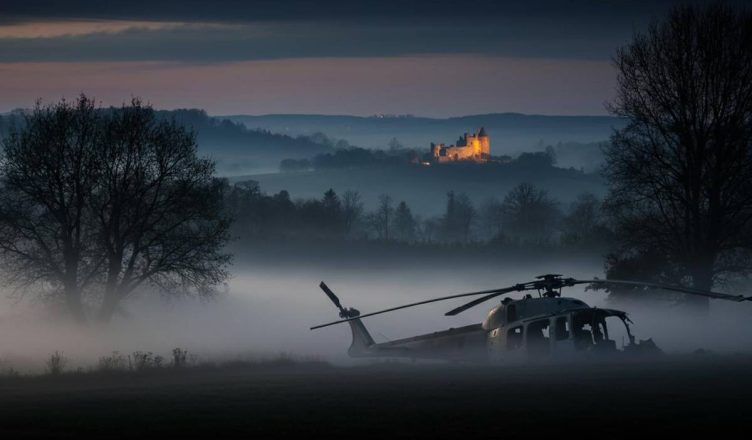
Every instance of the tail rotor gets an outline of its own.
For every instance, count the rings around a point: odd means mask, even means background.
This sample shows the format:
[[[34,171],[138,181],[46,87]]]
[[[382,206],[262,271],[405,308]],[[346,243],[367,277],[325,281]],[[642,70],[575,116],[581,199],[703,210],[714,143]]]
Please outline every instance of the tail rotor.
[[[319,286],[329,298],[332,302],[340,311],[339,316],[342,318],[353,318],[357,317],[361,314],[357,309],[351,308],[344,308],[341,304],[338,297],[334,293],[326,284],[322,281]]]

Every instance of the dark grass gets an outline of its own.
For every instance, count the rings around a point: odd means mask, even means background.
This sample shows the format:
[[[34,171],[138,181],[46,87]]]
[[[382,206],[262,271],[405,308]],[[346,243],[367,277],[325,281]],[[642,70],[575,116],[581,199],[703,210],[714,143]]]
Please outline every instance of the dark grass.
[[[383,364],[366,367],[333,367],[320,363],[252,365],[239,364],[217,367],[116,374],[68,374],[56,377],[51,376],[11,378],[0,381],[0,430],[5,438],[48,436],[57,438],[163,436],[197,437],[300,438],[328,437],[411,438],[429,436],[439,438],[524,438],[529,435],[544,435],[608,438],[618,435],[645,436],[659,434],[714,435],[747,431],[752,411],[752,379],[749,375],[752,359],[745,357],[692,356],[666,359],[651,363],[511,367]]]

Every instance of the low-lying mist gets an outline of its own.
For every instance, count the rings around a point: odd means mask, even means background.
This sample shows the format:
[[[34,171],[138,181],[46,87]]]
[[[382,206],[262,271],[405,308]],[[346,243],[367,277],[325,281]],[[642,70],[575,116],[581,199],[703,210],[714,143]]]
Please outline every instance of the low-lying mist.
[[[545,258],[482,263],[425,265],[381,264],[376,267],[345,268],[329,267],[325,264],[303,267],[294,264],[236,265],[226,293],[214,300],[178,299],[167,300],[151,295],[136,296],[124,304],[125,313],[116,315],[108,325],[79,326],[51,313],[48,308],[29,300],[13,300],[5,296],[0,303],[0,371],[11,368],[20,371],[42,371],[51,352],[60,351],[68,360],[68,369],[96,367],[99,358],[117,351],[125,355],[136,351],[149,352],[167,357],[175,346],[186,349],[200,361],[261,360],[273,358],[282,354],[298,359],[316,359],[343,365],[366,362],[350,360],[345,354],[350,342],[350,329],[344,324],[310,332],[309,326],[338,319],[338,312],[317,286],[325,280],[346,307],[355,307],[364,313],[432,297],[505,286],[529,280],[543,273],[554,272],[578,278],[603,277],[600,260],[584,259],[563,263]],[[626,310],[634,323],[632,329],[638,340],[651,338],[667,353],[691,353],[698,349],[719,353],[749,352],[752,342],[752,304],[712,300],[708,318],[687,314],[682,308],[666,304],[618,304],[608,301],[605,292],[586,291],[580,286],[565,291],[564,295],[579,298],[591,305]],[[443,314],[463,300],[454,300],[367,318],[364,322],[377,342],[480,322],[496,299],[452,318]]]

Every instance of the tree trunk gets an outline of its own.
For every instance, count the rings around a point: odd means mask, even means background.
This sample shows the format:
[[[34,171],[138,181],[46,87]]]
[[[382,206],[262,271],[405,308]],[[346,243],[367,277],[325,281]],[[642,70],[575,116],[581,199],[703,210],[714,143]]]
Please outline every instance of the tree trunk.
[[[120,299],[119,294],[116,289],[113,293],[109,291],[105,292],[105,296],[99,311],[99,315],[98,316],[100,321],[105,323],[110,321],[119,303]]]
[[[120,301],[121,297],[119,282],[119,276],[122,269],[122,260],[119,255],[109,255],[110,261],[108,267],[108,271],[104,297],[102,304],[99,311],[99,320],[103,322],[109,322],[113,315]]]
[[[81,298],[81,293],[77,287],[66,285],[65,288],[65,296],[67,308],[73,319],[82,324],[87,322]]]
[[[711,290],[713,286],[713,258],[704,257],[698,259],[693,268],[692,273],[693,288],[701,290]],[[709,308],[710,298],[696,295],[686,295],[684,302],[692,312],[702,315],[709,315]]]

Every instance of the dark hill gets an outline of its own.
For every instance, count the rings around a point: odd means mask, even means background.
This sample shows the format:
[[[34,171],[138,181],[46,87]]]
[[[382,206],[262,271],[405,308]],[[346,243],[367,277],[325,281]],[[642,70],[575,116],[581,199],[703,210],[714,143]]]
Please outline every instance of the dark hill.
[[[492,155],[515,154],[523,151],[540,150],[547,145],[562,142],[590,143],[608,139],[613,128],[623,126],[623,120],[607,116],[548,116],[511,113],[500,113],[446,118],[435,118],[404,116],[371,117],[324,115],[268,115],[252,116],[246,115],[226,116],[231,120],[242,123],[253,129],[262,129],[294,136],[322,132],[332,137],[344,139],[352,144],[366,148],[384,148],[394,136],[406,147],[428,148],[430,142],[453,143],[462,133],[473,131],[483,125],[491,137]]]

